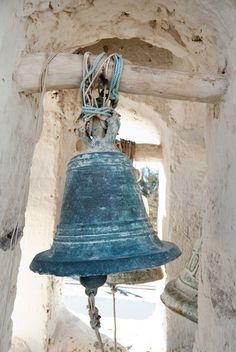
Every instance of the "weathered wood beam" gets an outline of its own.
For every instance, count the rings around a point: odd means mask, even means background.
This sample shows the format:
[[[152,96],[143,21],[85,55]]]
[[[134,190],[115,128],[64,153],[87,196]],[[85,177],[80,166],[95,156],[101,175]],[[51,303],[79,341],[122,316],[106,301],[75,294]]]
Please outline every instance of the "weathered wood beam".
[[[227,81],[224,75],[220,74],[185,72],[160,69],[125,64],[121,80],[120,91],[125,93],[143,95],[148,95],[171,99],[193,101],[210,103],[214,103],[220,100],[226,92],[227,88]],[[47,72],[46,85],[46,90],[73,88],[78,88],[82,78],[82,67],[83,55],[60,53],[49,63]],[[22,57],[14,74],[13,78],[17,85],[19,92],[36,92],[40,91],[40,80],[41,74],[48,56],[44,53],[36,53]]]
[[[135,147],[134,160],[138,161],[147,162],[155,162],[163,159],[162,147],[161,145],[149,144],[136,144]]]
[[[135,150],[134,157],[133,157],[135,161],[150,162],[156,162],[163,159],[162,147],[161,145],[151,144],[135,144]],[[76,150],[82,153],[86,151],[86,148],[82,140],[79,139],[76,144]]]

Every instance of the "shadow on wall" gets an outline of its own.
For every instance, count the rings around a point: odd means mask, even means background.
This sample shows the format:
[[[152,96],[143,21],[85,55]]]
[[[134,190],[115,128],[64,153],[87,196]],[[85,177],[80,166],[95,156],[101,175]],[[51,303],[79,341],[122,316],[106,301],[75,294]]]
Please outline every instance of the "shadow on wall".
[[[167,352],[193,352],[193,346],[195,339],[195,335],[197,324],[173,312],[166,308],[166,318],[167,322],[172,322],[167,325],[167,329],[166,333],[169,338],[167,338]],[[179,326],[178,330],[173,329],[173,326]]]

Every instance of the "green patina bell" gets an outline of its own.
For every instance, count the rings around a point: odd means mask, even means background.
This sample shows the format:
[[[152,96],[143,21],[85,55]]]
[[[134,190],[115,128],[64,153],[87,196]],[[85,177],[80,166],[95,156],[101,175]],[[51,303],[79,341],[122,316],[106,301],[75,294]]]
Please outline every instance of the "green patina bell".
[[[168,308],[177,313],[197,323],[198,321],[198,306],[197,302],[198,296],[198,283],[199,261],[201,245],[201,238],[195,243],[191,257],[187,265],[178,278],[169,282],[166,286],[164,291],[161,296],[162,301]]]
[[[38,254],[33,260],[30,269],[41,274],[50,274],[58,276],[82,276],[82,283],[87,287],[97,287],[103,284],[108,274],[123,272],[128,272],[140,269],[157,267],[177,258],[181,253],[178,247],[170,242],[160,241],[149,222],[141,196],[139,187],[136,181],[133,167],[127,156],[116,149],[114,143],[119,125],[119,120],[113,118],[108,125],[108,130],[105,138],[94,138],[92,141],[83,134],[85,140],[87,144],[87,152],[73,157],[68,165],[67,174],[59,224],[56,233],[51,249]]]

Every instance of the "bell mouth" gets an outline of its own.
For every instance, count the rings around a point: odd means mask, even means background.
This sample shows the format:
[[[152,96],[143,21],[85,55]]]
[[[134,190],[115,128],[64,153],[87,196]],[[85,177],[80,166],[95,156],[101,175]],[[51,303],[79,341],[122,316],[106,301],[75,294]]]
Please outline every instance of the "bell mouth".
[[[178,289],[176,283],[177,280],[171,280],[166,286],[164,291],[160,297],[162,302],[171,310],[178,314],[183,316],[196,323],[198,323],[198,313],[197,296],[195,297],[191,297],[186,294]]]
[[[56,251],[52,249],[37,254],[30,265],[30,269],[36,273],[43,274],[61,276],[92,276],[105,275],[122,272],[128,272],[141,269],[155,268],[165,264],[177,258],[181,253],[180,249],[172,243],[164,241],[162,241],[162,246],[151,250],[145,253],[137,253],[137,255],[129,256],[121,256],[117,254],[111,253],[111,256],[105,260],[98,258],[88,258],[85,260],[71,256],[70,260],[68,260],[63,252]]]

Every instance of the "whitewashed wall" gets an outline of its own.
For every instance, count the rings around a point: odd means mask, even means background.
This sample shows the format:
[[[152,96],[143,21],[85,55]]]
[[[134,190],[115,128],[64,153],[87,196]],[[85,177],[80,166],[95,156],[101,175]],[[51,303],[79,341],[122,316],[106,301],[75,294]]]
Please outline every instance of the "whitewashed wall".
[[[16,281],[20,257],[20,249],[18,244],[14,250],[9,250],[12,234],[17,225],[20,231],[24,228],[24,215],[29,184],[29,169],[31,162],[35,143],[40,127],[40,122],[38,125],[38,131],[36,131],[37,122],[30,106],[30,99],[18,95],[12,80],[12,74],[14,70],[16,62],[25,46],[25,30],[24,21],[17,16],[17,12],[19,8],[19,3],[13,0],[9,2],[5,1],[1,2],[0,21],[0,88],[1,92],[0,101],[0,121],[1,125],[0,132],[0,205],[0,269],[1,267],[0,279],[0,352],[7,352],[9,348],[12,328],[11,317],[16,291]]]
[[[236,239],[235,235],[236,223],[236,189],[235,185],[236,167],[236,157],[235,152],[236,142],[235,101],[236,78],[235,75],[235,40],[228,39],[232,42],[228,47],[229,63],[228,69],[231,79],[229,90],[224,102],[221,104],[219,114],[215,116],[215,120],[211,117],[207,118],[206,134],[208,170],[207,189],[204,200],[206,210],[203,229],[204,239],[202,251],[202,263],[201,278],[199,290],[199,330],[197,336],[197,341],[194,352],[211,352],[215,351],[230,352],[236,350],[236,332],[235,328],[236,318]],[[233,17],[234,17],[232,12],[228,20],[232,20],[227,24],[232,26],[232,33],[235,32]]]
[[[24,236],[21,242],[22,257],[17,284],[17,297],[15,303],[13,317],[13,335],[23,340],[29,347],[31,351],[37,352],[46,351],[50,342],[50,338],[55,327],[55,322],[57,315],[57,305],[61,304],[59,294],[61,286],[60,279],[57,279],[52,276],[43,276],[35,274],[29,270],[29,266],[33,258],[38,252],[50,247],[53,240],[57,210],[57,205],[60,200],[60,195],[58,192],[58,177],[60,153],[60,140],[62,132],[62,128],[58,111],[51,115],[46,106],[45,111],[43,128],[40,140],[35,150],[31,172],[29,194],[24,232]],[[46,101],[47,102],[52,94],[48,94]]]

